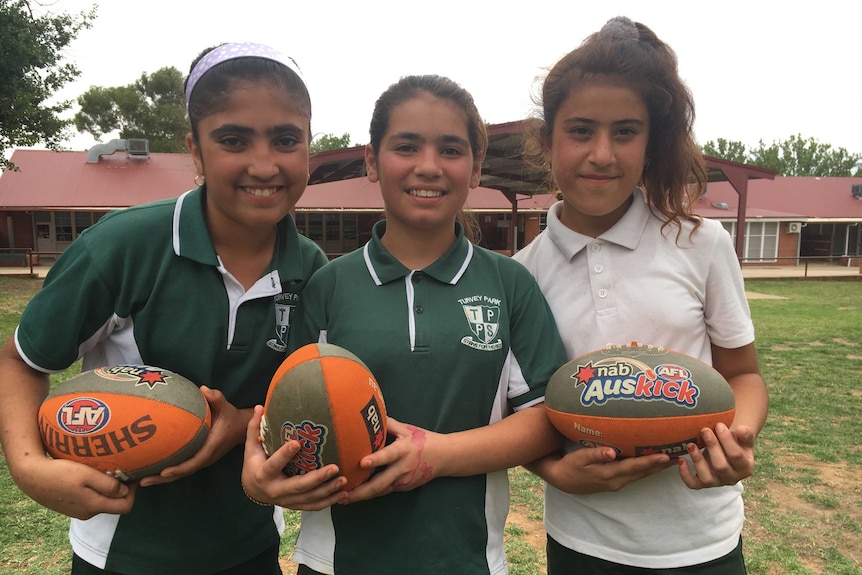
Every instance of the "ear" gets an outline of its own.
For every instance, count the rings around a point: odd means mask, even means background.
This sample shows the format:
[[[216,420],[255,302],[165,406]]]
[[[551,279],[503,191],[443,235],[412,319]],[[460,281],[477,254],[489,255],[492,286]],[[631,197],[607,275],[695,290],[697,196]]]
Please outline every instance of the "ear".
[[[187,133],[186,138],[186,144],[195,165],[197,175],[205,175],[203,169],[202,160],[199,146],[195,142],[192,133]]]
[[[367,144],[365,147],[365,166],[369,181],[376,184],[379,180],[377,169],[377,160],[371,144]]]
[[[470,181],[470,190],[477,188],[479,186],[481,178],[481,171],[482,161],[479,157],[473,161],[473,165],[472,170]]]
[[[547,126],[543,125],[539,130],[539,139],[542,151],[546,161],[550,163],[549,159],[551,152],[551,140],[549,132],[548,134]]]

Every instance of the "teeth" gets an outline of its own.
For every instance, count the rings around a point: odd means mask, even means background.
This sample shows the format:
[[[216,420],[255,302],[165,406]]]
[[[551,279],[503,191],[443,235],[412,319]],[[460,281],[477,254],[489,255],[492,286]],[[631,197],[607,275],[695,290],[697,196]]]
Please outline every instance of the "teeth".
[[[269,197],[275,194],[277,189],[275,188],[245,188],[246,192],[257,197]]]
[[[442,196],[443,192],[431,190],[410,190],[408,193],[411,195],[418,197],[430,198],[434,198]]]

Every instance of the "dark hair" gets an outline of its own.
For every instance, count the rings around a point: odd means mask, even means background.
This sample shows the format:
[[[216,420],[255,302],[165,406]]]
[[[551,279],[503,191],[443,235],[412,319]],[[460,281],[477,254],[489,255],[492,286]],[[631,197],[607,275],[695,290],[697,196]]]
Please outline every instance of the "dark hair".
[[[389,86],[376,101],[370,125],[370,143],[376,155],[379,151],[382,139],[388,129],[392,110],[400,104],[415,97],[422,92],[426,92],[435,97],[449,100],[463,110],[467,116],[467,128],[473,159],[480,162],[484,159],[488,144],[487,130],[474,102],[472,95],[458,84],[447,77],[435,75],[415,75],[402,77],[399,81]]]
[[[215,65],[200,78],[194,88],[188,104],[188,115],[193,138],[198,141],[198,125],[201,119],[220,110],[223,105],[223,99],[233,88],[237,81],[267,81],[288,91],[295,99],[300,110],[311,118],[311,103],[308,91],[302,79],[288,67],[273,60],[251,56],[238,57]],[[213,46],[202,51],[191,64],[189,74],[201,58],[219,46]],[[188,82],[188,76],[184,85],[184,90]]]
[[[376,101],[370,124],[370,144],[376,156],[379,152],[382,140],[388,129],[391,115],[394,108],[424,92],[435,97],[451,101],[464,111],[467,117],[467,130],[472,156],[475,162],[481,163],[484,159],[488,146],[488,138],[486,126],[479,113],[471,94],[451,79],[437,75],[412,75],[403,77],[397,82],[389,86]],[[457,218],[464,228],[465,236],[472,242],[477,243],[480,234],[478,222],[472,214],[461,210]]]
[[[647,163],[642,174],[642,183],[647,199],[664,217],[667,223],[685,219],[699,224],[700,219],[691,214],[691,206],[704,192],[706,180],[706,166],[692,133],[695,114],[693,97],[679,76],[676,53],[646,26],[624,17],[617,17],[608,21],[602,29],[586,38],[580,46],[566,55],[553,66],[544,81],[538,104],[541,110],[540,118],[530,123],[525,146],[526,157],[535,163],[546,166],[541,143],[550,141],[557,113],[572,90],[589,83],[604,82],[627,87],[639,94],[649,113],[650,129],[646,153]]]

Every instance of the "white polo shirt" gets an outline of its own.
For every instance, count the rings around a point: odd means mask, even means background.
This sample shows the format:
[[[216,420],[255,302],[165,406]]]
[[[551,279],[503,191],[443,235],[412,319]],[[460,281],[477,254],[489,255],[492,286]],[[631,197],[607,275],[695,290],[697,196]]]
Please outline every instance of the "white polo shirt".
[[[753,342],[754,334],[741,273],[730,238],[718,221],[704,220],[692,236],[693,223],[683,222],[681,234],[672,224],[661,230],[662,221],[652,213],[638,190],[630,209],[612,228],[596,238],[580,235],[559,222],[562,201],[550,207],[546,230],[514,256],[532,272],[551,306],[569,358],[615,343],[639,342],[677,350],[711,363],[711,342],[723,348],[736,348]],[[573,550],[618,563],[649,568],[674,568],[705,562],[725,555],[737,546],[743,523],[742,485],[694,491],[683,484],[675,467],[628,485],[620,491],[580,495],[568,494],[546,484],[545,527],[551,537]]]

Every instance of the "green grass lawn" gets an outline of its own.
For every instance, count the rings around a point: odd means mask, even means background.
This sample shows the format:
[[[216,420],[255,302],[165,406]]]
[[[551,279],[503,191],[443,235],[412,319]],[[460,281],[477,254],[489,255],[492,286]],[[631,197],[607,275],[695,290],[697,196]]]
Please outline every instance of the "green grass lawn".
[[[770,391],[770,415],[757,443],[757,468],[753,477],[745,481],[747,520],[744,535],[748,572],[753,575],[812,574],[862,574],[862,431],[862,281],[747,280],[746,290],[785,298],[750,300],[761,366]],[[4,459],[0,456],[0,574],[67,574],[70,556],[66,536],[68,520],[31,502],[12,484]],[[512,520],[505,531],[512,575],[536,575],[544,572],[541,483],[523,469],[512,470]],[[39,280],[0,277],[0,339],[11,336],[23,306],[39,285]],[[288,526],[284,537],[283,555],[288,558],[298,526],[298,513],[286,512]]]

